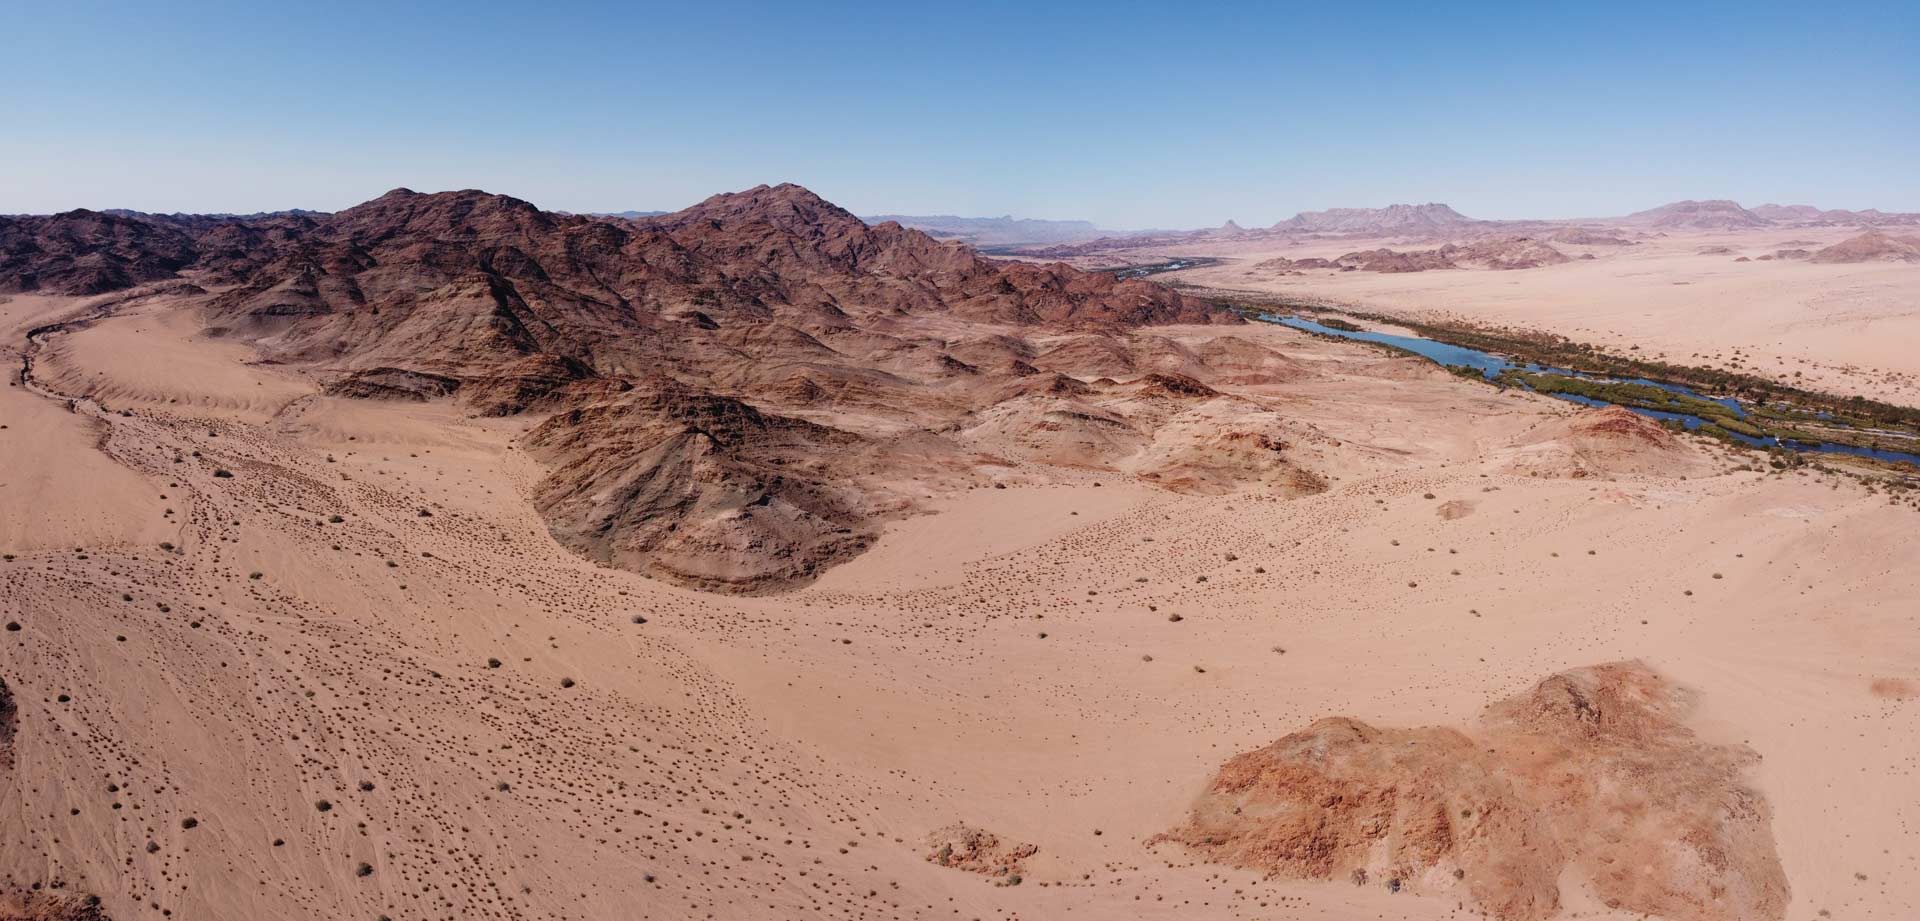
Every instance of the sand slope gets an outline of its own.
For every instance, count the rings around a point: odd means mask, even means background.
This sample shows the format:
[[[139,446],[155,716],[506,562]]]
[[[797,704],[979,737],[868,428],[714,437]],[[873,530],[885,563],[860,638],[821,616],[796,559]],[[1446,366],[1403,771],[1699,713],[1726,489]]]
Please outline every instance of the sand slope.
[[[9,891],[97,897],[110,918],[1049,918],[1457,918],[1459,899],[1231,869],[1151,838],[1179,825],[1225,759],[1332,715],[1380,726],[1470,726],[1484,705],[1567,669],[1637,658],[1698,701],[1686,724],[1703,744],[1751,749],[1746,783],[1766,800],[1792,918],[1913,916],[1920,705],[1900,689],[1920,680],[1920,569],[1912,565],[1913,508],[1816,471],[1762,475],[1693,442],[1694,476],[1600,470],[1583,479],[1519,476],[1502,467],[1516,446],[1579,410],[1460,381],[1422,363],[1270,328],[1213,331],[1273,348],[1296,370],[1285,381],[1212,387],[1272,406],[1293,429],[1324,490],[1171,491],[1116,470],[1063,470],[1010,459],[991,485],[932,496],[928,515],[887,526],[874,550],[799,592],[762,598],[705,595],[585,561],[556,543],[528,499],[549,470],[519,443],[533,420],[470,417],[455,406],[300,395],[275,412],[139,370],[139,312],[71,335],[63,381],[99,381],[110,411],[8,391],[9,462],[51,476],[83,465],[126,486],[39,490],[25,522],[96,522],[102,537],[38,544],[10,530],[0,571],[0,670],[16,705],[0,786],[0,880]],[[929,836],[958,822],[1020,847],[1021,883],[929,860]],[[278,375],[190,337],[166,344],[237,375],[223,388],[267,390]],[[1561,911],[1602,918],[1640,917],[1577,879],[1557,881]],[[172,517],[123,498],[165,494]]]

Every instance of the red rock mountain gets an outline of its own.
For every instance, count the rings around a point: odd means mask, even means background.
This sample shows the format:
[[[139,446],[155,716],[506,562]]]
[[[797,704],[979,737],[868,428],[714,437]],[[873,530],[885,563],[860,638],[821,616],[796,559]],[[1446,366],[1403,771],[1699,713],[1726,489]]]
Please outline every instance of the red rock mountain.
[[[98,294],[173,276],[196,259],[198,252],[190,236],[178,229],[154,222],[85,210],[78,210],[50,216],[0,217],[0,293]]]
[[[476,415],[546,414],[526,444],[552,471],[530,494],[558,540],[588,557],[705,589],[756,593],[800,583],[873,543],[880,519],[909,512],[933,484],[972,485],[980,476],[968,426],[1054,439],[1038,456],[1082,466],[1139,463],[1174,488],[1230,488],[1206,468],[1212,449],[1153,444],[1154,434],[1181,406],[1219,397],[1209,389],[1170,395],[1114,379],[1096,387],[1073,377],[1139,377],[1161,370],[1239,380],[1286,377],[1291,363],[1263,349],[1198,351],[1135,331],[1158,324],[1242,322],[1236,314],[1154,283],[1069,268],[985,260],[972,249],[888,222],[871,225],[794,184],[717,195],[681,212],[631,219],[552,214],[516,198],[471,190],[427,195],[402,189],[334,215],[282,214],[243,218],[72,214],[5,224],[7,290],[91,293],[181,275],[205,287],[197,302],[209,333],[249,342],[270,359],[317,373],[332,397],[413,401],[454,399]],[[1262,482],[1309,485],[1318,481],[1292,471],[1279,435],[1264,431]],[[1102,420],[1102,438],[1084,438],[1049,417]]]

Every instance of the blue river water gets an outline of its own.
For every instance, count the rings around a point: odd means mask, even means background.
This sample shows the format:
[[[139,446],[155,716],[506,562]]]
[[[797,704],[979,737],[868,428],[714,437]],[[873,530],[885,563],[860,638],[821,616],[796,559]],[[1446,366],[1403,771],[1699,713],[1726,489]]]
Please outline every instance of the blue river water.
[[[1351,331],[1334,328],[1299,317],[1263,315],[1259,319],[1297,329],[1336,337],[1389,345],[1412,352],[1442,365],[1474,368],[1491,380],[1508,368],[1600,380],[1629,382],[1651,385],[1685,396],[1717,402],[1730,408],[1739,417],[1745,418],[1746,410],[1736,399],[1701,395],[1683,386],[1637,378],[1600,378],[1563,369],[1512,361],[1495,354],[1429,339],[1367,331]],[[1805,452],[1853,455],[1920,466],[1920,454],[1824,442],[1783,441],[1773,437],[1759,438],[1728,432],[1731,437],[1755,447],[1766,448],[1776,447]],[[1627,406],[1630,411],[1655,419],[1675,421],[1692,431],[1708,421],[1693,415]],[[1611,405],[1604,401],[1578,395],[1555,393],[1553,397],[1590,406]]]

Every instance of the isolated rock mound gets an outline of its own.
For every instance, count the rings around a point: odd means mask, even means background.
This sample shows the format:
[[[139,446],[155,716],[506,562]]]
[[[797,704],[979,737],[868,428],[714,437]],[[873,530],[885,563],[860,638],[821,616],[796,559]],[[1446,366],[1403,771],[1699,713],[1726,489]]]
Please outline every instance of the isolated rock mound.
[[[1630,214],[1623,220],[1627,223],[1662,230],[1735,230],[1770,226],[1771,221],[1729,200],[1711,200],[1703,201],[1685,200]]]
[[[1453,261],[1437,250],[1408,251],[1404,252],[1382,248],[1373,250],[1347,253],[1335,260],[1335,264],[1342,269],[1392,274],[1457,268]]]
[[[1503,451],[1503,470],[1533,476],[1576,478],[1619,475],[1686,476],[1706,469],[1699,452],[1654,420],[1617,405],[1581,410],[1544,423]]]
[[[1812,253],[1808,258],[1813,263],[1839,264],[1873,262],[1920,262],[1920,237],[1894,237],[1878,231],[1868,231]]]
[[[1038,853],[1038,847],[1031,844],[1004,842],[991,832],[961,823],[956,823],[933,831],[927,838],[927,860],[938,865],[994,877],[1006,882],[1017,883],[1025,870],[1024,861]]]
[[[424,402],[451,394],[459,388],[461,382],[455,378],[400,368],[380,367],[352,373],[327,385],[324,390],[327,395],[358,399]]]
[[[1340,269],[1387,273],[1404,273],[1474,267],[1496,270],[1517,270],[1564,263],[1572,260],[1563,253],[1544,242],[1528,237],[1493,237],[1461,244],[1451,243],[1429,250],[1398,251],[1386,248],[1348,253],[1333,261],[1332,265]],[[1262,262],[1258,266],[1283,269],[1316,267],[1313,260],[1291,261],[1281,259]]]
[[[1599,246],[1635,246],[1635,241],[1612,234],[1581,227],[1570,227],[1554,231],[1546,235],[1546,241],[1574,245]]]
[[[1301,212],[1291,218],[1272,225],[1272,229],[1280,231],[1315,233],[1368,234],[1418,234],[1447,230],[1475,222],[1445,204],[1430,203],[1421,205],[1398,204],[1380,208],[1340,208],[1316,212]]]
[[[775,590],[809,581],[828,566],[864,551],[877,536],[870,519],[882,511],[871,492],[852,485],[853,473],[876,446],[862,436],[801,420],[766,414],[737,400],[708,393],[656,376],[637,383],[632,391],[605,401],[555,414],[526,437],[527,445],[554,469],[534,487],[533,501],[559,542],[589,558],[702,589],[746,593]]]
[[[1496,270],[1518,270],[1565,263],[1571,261],[1568,256],[1544,242],[1528,237],[1500,237],[1473,241],[1465,244],[1450,244],[1441,248],[1440,252],[1457,264],[1468,264]]]
[[[1349,718],[1328,718],[1224,764],[1195,805],[1187,823],[1159,839],[1181,842],[1209,860],[1292,878],[1338,880],[1469,900],[1477,907],[1507,921],[1532,921],[1552,916],[1561,904],[1560,881],[1569,868],[1608,907],[1683,921],[1745,921],[1783,918],[1789,891],[1772,836],[1768,803],[1743,777],[1758,757],[1744,747],[1703,743],[1683,724],[1690,698],[1641,663],[1627,661],[1566,671],[1490,708],[1476,733],[1449,728],[1379,729]]]

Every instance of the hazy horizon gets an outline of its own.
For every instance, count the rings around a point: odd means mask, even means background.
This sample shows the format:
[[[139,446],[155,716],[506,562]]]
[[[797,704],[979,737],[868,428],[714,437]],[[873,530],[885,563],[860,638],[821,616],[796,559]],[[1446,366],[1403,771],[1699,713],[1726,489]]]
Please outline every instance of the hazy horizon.
[[[1101,230],[1120,232],[1194,230],[1220,226],[1230,219],[1247,229],[1265,228],[1303,212],[1288,213],[1271,221],[1251,221],[1227,218],[1209,223],[1179,227],[1132,224],[1114,225],[1072,216],[1007,213],[956,214],[949,212],[911,212],[894,209],[848,209],[863,218],[950,218],[964,220],[999,220],[1091,223]],[[59,210],[69,211],[81,208],[98,211],[125,210],[154,214],[245,215],[302,211],[318,213],[329,213],[369,202],[387,193],[404,189],[425,194],[465,191],[469,188],[423,189],[410,186],[396,186],[337,208],[314,208],[302,205],[241,211],[220,211],[204,209],[138,209],[115,205],[95,206],[83,205]],[[477,190],[522,199],[546,211],[585,215],[668,214],[689,207],[708,197],[666,207],[610,207],[583,209],[555,208],[512,192],[495,189]],[[1456,210],[1469,219],[1504,221],[1567,221],[1614,218],[1688,200],[1674,199],[1635,207],[1612,214],[1566,215],[1518,215],[1493,217]],[[1887,208],[1870,205],[1859,208],[1840,208],[1819,202],[1791,201],[1734,201],[1747,209],[1768,205],[1792,206],[1815,205],[1827,210],[1877,210],[1905,213],[1906,209]],[[1304,213],[1334,209],[1382,209],[1394,206],[1439,204],[1452,207],[1451,203],[1436,201],[1398,201],[1359,205],[1330,205],[1324,208],[1301,209]],[[760,185],[777,185],[781,182],[769,182],[741,188],[716,190],[713,194],[741,192]],[[46,214],[59,212],[0,210],[0,216],[15,214]],[[831,196],[821,196],[832,202]]]
[[[77,208],[244,213],[300,208],[337,211],[392,189],[488,189],[563,211],[675,210],[718,192],[792,180],[855,212],[1085,220],[1110,229],[1264,226],[1302,211],[1436,201],[1485,219],[1608,217],[1690,198],[1920,212],[1920,183],[1910,165],[1920,136],[1920,15],[1892,3],[1839,21],[1767,5],[1534,12],[1524,7],[1217,10],[1176,16],[1103,7],[971,7],[967,15],[899,9],[565,5],[532,15],[438,4],[283,11],[207,2],[119,9],[20,7],[0,54],[0,113],[19,140],[0,149],[0,213],[44,213]]]

